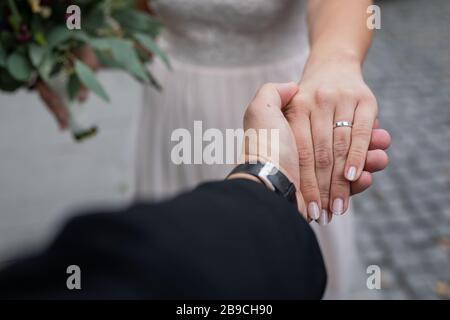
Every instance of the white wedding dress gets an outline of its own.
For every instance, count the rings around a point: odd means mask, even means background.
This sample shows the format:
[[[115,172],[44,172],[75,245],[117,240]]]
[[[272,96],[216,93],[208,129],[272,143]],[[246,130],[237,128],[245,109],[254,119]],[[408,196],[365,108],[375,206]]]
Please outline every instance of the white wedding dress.
[[[308,54],[307,32],[304,14],[304,1],[295,0],[152,0],[151,5],[165,25],[165,30],[160,40],[161,46],[168,52],[172,66],[171,72],[158,60],[149,68],[163,87],[161,93],[149,87],[145,89],[143,105],[139,120],[137,151],[137,196],[146,199],[160,199],[193,187],[203,181],[223,179],[232,168],[228,165],[176,165],[171,160],[171,151],[176,143],[171,141],[172,131],[178,128],[185,128],[192,131],[196,120],[202,120],[203,130],[214,127],[220,130],[241,128],[244,110],[258,88],[266,82],[298,81]],[[319,227],[316,223],[312,223],[320,242],[328,268],[328,284],[326,298],[347,298],[356,266],[356,254],[353,232],[353,214],[349,213],[344,216],[335,218],[328,227]]]

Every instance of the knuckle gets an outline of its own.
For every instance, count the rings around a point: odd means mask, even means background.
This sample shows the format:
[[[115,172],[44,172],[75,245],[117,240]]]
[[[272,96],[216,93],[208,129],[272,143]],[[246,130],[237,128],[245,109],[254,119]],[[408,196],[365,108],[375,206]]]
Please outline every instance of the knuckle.
[[[378,102],[376,97],[373,93],[373,92],[369,90],[365,90],[359,97],[360,100],[363,101],[371,106],[372,110],[376,113],[378,112]]]
[[[340,97],[345,99],[348,100],[353,100],[356,99],[354,90],[348,89],[341,89],[339,92]]]
[[[333,165],[333,156],[331,152],[328,148],[323,145],[320,145],[315,148],[315,157],[316,167],[320,169],[323,168],[327,168]]]
[[[305,94],[297,94],[292,98],[291,103],[293,105],[299,107],[305,106],[309,104],[309,100]]]
[[[345,137],[335,136],[334,142],[333,143],[334,153],[335,157],[342,158],[346,157],[348,153],[349,149],[349,142]]]
[[[300,167],[313,167],[314,165],[314,155],[311,149],[307,147],[298,147],[298,155]]]
[[[341,191],[346,189],[350,186],[349,182],[345,179],[343,175],[338,175],[340,176],[336,176],[333,178],[331,186],[333,190],[336,190]]]
[[[319,190],[320,196],[320,197],[322,200],[322,202],[327,202],[328,198],[329,200],[330,193],[329,189],[321,189]]]
[[[315,184],[312,180],[303,180],[300,187],[301,189],[302,195],[307,198],[312,198],[317,194],[319,193]]]
[[[360,99],[368,102],[372,102],[376,103],[377,101],[376,97],[370,89],[365,89],[360,96]]]
[[[362,158],[363,159],[364,159],[366,155],[366,150],[365,150],[360,147],[355,147],[350,150],[349,156],[350,160],[356,162],[360,162]]]
[[[328,105],[333,103],[336,99],[337,95],[337,91],[334,89],[323,87],[319,87],[315,92],[315,100],[319,106]]]
[[[352,128],[352,136],[356,138],[367,139],[365,138],[370,138],[372,131],[372,125],[369,121],[365,120],[361,122],[360,122]]]
[[[306,95],[302,95],[296,94],[292,99],[289,104],[287,111],[288,112],[295,118],[302,115],[307,117],[309,118],[311,110],[311,105],[312,105],[310,101]]]

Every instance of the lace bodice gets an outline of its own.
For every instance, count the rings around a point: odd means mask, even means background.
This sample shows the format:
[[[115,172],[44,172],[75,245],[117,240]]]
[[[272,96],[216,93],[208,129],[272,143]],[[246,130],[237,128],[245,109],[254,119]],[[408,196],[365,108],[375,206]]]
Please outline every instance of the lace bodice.
[[[218,66],[258,65],[292,57],[301,52],[307,50],[306,28],[304,16],[304,5],[302,0],[153,0],[149,3],[162,20],[165,26],[165,30],[162,36],[162,42],[166,50],[176,59],[196,64]]]

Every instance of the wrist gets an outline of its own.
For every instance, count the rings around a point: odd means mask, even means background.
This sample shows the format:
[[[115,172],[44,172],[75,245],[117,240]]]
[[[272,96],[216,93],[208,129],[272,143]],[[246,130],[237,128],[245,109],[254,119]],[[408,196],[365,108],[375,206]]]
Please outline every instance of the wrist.
[[[242,179],[250,180],[256,182],[260,184],[263,182],[256,177],[250,174],[246,173],[238,172],[240,173],[234,173],[228,176],[225,180]]]
[[[338,49],[334,49],[322,50],[316,49],[311,50],[311,52],[305,65],[305,70],[309,67],[317,65],[327,64],[332,63],[343,64],[347,66],[351,66],[356,69],[361,70],[362,64],[362,58],[355,52],[351,50],[345,49]]]
[[[236,166],[227,178],[228,179],[232,178],[236,179],[239,178],[250,179],[250,175],[260,183],[267,187],[271,191],[272,191],[291,202],[297,205],[296,188],[294,184],[274,163],[268,162],[263,163],[259,162],[254,163],[250,162],[247,162]]]

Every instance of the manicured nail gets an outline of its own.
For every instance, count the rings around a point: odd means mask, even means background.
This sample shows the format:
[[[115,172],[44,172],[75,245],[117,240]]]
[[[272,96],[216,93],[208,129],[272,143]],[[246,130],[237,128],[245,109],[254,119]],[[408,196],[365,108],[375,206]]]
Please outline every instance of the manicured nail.
[[[328,224],[329,223],[329,219],[327,210],[322,209],[319,219],[317,221],[319,225],[324,226]]]
[[[309,217],[313,220],[315,220],[319,219],[320,214],[320,210],[318,205],[317,202],[310,202],[308,206],[308,213]]]
[[[342,199],[341,198],[337,198],[333,201],[333,205],[332,210],[335,215],[342,215],[344,212],[344,203]]]
[[[354,181],[356,179],[356,175],[357,171],[356,167],[352,166],[348,169],[347,174],[347,176],[346,176],[349,181]]]

